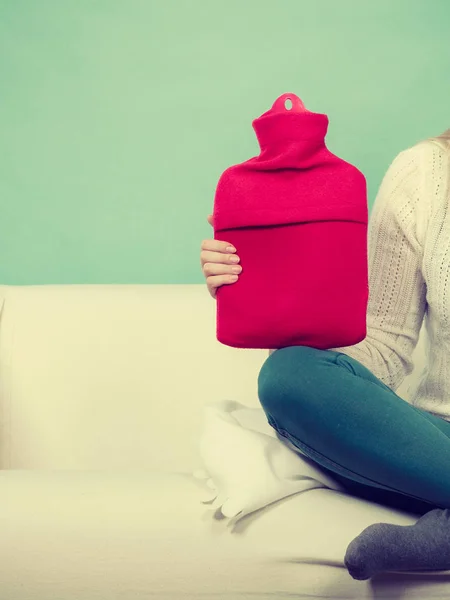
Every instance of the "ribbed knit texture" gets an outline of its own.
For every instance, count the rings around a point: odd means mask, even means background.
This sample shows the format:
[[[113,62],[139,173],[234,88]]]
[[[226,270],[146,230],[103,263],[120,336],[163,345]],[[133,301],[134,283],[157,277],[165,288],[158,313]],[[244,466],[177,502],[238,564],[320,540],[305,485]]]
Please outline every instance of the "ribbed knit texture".
[[[400,153],[389,168],[383,180],[370,217],[368,239],[370,295],[367,318],[368,333],[365,340],[354,346],[337,349],[361,362],[391,389],[396,390],[413,368],[411,356],[417,342],[424,318],[428,335],[426,368],[412,403],[429,412],[450,421],[450,176],[450,144],[428,140]]]

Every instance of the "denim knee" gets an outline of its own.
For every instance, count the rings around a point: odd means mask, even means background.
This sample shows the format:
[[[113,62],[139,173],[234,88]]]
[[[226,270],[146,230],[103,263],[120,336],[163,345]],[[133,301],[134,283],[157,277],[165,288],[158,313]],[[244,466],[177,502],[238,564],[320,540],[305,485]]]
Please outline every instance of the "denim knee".
[[[315,399],[320,392],[321,371],[332,358],[329,352],[305,346],[293,346],[280,349],[269,356],[261,368],[258,378],[258,396],[265,413],[282,426],[283,420],[293,413],[299,414],[313,405]]]

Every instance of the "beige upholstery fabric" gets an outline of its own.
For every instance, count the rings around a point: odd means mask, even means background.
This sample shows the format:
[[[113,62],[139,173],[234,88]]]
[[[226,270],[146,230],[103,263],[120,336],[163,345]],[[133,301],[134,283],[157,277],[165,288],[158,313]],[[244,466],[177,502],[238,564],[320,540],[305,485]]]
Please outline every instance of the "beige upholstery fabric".
[[[351,498],[332,490],[312,489],[283,500],[237,522],[233,531],[228,520],[215,520],[213,511],[201,502],[208,492],[188,475],[199,466],[199,443],[205,403],[228,398],[257,408],[256,376],[268,352],[236,350],[222,346],[215,341],[215,305],[203,286],[147,286],[72,286],[0,287],[0,429],[0,598],[7,600],[76,600],[213,599],[248,600],[302,598],[448,598],[448,575],[390,575],[371,582],[354,582],[341,563],[348,543],[365,526],[381,520],[402,524],[414,522],[412,517]],[[410,378],[404,389],[415,382]]]

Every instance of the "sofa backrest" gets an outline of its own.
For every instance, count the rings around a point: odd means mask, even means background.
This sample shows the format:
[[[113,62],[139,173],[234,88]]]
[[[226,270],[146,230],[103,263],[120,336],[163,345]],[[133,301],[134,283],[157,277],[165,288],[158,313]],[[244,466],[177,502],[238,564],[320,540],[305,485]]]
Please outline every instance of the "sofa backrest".
[[[223,399],[235,400],[249,406],[258,406],[257,379],[259,369],[268,355],[267,350],[242,350],[223,346],[215,338],[215,301],[208,295],[205,285],[98,285],[0,286],[0,469],[136,469],[187,472],[199,467],[199,438],[203,425],[203,405]],[[401,395],[406,396],[408,388],[414,385],[414,373],[402,386]]]
[[[215,303],[203,285],[51,285],[47,286],[0,286],[0,469],[104,469],[129,468],[187,472],[199,467],[198,441],[202,425],[204,403],[231,398],[250,406],[258,406],[256,382],[259,369],[268,354],[266,350],[238,350],[221,345],[215,339]]]

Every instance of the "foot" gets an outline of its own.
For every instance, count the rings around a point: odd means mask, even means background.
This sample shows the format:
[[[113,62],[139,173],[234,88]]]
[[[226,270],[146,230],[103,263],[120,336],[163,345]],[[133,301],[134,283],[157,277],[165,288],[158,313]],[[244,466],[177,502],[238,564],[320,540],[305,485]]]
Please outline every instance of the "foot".
[[[424,515],[413,526],[402,526],[383,523],[372,525],[367,528],[357,537],[348,546],[344,562],[351,576],[358,580],[366,580],[378,573],[389,571],[440,571],[450,569],[450,509],[434,509]]]

